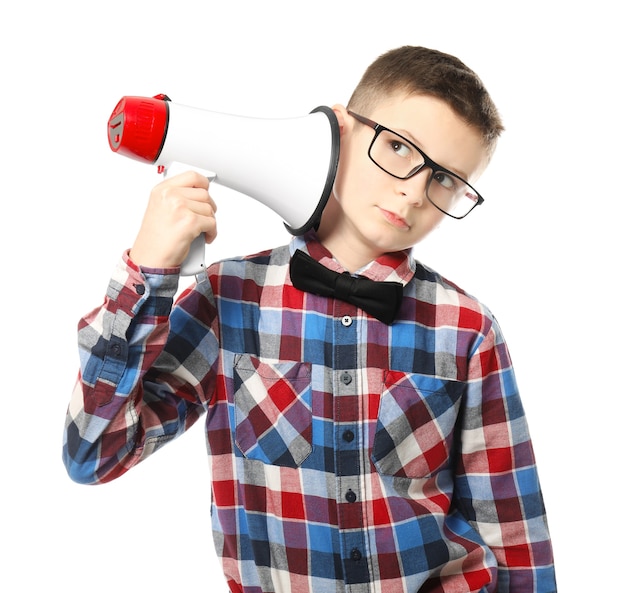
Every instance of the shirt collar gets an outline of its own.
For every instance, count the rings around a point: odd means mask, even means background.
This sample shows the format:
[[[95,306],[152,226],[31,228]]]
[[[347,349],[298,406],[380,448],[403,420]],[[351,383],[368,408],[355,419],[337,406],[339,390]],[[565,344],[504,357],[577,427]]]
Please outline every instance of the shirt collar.
[[[356,271],[354,275],[363,276],[376,281],[392,281],[399,282],[405,285],[411,280],[415,272],[416,264],[411,254],[411,249],[399,251],[385,254]],[[330,252],[319,240],[316,233],[312,230],[301,236],[294,237],[290,244],[290,252],[292,256],[298,248],[302,250],[331,270],[341,273],[346,271]]]

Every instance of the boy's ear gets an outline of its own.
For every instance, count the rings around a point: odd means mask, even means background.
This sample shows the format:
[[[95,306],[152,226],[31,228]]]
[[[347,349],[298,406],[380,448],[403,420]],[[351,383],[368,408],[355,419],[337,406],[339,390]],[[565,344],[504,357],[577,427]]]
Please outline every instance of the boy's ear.
[[[332,107],[332,109],[336,116],[339,125],[340,133],[341,134],[348,130],[352,128],[352,119],[348,113],[345,106],[337,104]]]

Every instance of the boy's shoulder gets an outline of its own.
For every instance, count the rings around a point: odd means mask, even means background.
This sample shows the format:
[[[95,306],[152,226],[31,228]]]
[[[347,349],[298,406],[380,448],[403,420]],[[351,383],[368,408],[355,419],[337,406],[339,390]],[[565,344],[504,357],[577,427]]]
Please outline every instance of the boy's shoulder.
[[[445,291],[476,301],[476,298],[457,284],[431,267],[415,259],[415,277],[416,281],[431,283],[439,285]]]
[[[218,271],[224,268],[232,268],[252,266],[280,265],[285,263],[289,263],[290,255],[289,244],[278,246],[261,250],[250,254],[227,257],[213,262],[208,268],[209,273]]]
[[[451,316],[459,319],[464,318],[468,322],[473,319],[472,325],[477,324],[481,326],[490,325],[496,320],[489,307],[477,297],[432,268],[416,260],[414,280],[415,294],[417,300],[433,305],[441,311],[446,311],[450,313],[442,316]]]
[[[252,280],[259,284],[265,284],[274,271],[284,270],[288,267],[291,255],[289,245],[282,245],[277,247],[262,250],[248,255],[228,257],[217,261],[208,266],[207,271],[208,277],[214,279],[222,277],[228,277],[239,278],[243,280]]]

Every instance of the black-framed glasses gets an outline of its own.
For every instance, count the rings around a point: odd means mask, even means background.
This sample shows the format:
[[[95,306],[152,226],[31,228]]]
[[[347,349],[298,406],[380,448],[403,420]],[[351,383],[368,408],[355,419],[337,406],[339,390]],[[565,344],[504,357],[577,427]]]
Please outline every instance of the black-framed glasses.
[[[484,201],[483,197],[465,180],[456,174],[441,166],[427,156],[419,147],[403,136],[370,119],[348,110],[348,113],[358,121],[372,128],[375,134],[368,151],[369,158],[381,169],[393,177],[404,180],[415,175],[425,168],[429,168],[431,172],[426,187],[426,197],[435,207],[445,214],[456,219],[461,219],[468,215],[476,206],[481,205]]]

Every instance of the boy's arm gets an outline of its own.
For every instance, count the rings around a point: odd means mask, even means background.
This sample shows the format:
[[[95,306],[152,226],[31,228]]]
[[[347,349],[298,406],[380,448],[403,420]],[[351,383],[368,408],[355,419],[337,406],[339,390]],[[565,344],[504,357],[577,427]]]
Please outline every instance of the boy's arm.
[[[78,329],[80,361],[79,376],[68,408],[64,436],[63,459],[70,477],[79,483],[100,483],[114,479],[188,428],[204,411],[195,390],[179,377],[182,367],[172,356],[164,356],[165,362],[159,363],[170,329],[170,315],[178,281],[178,270],[155,270],[144,273],[125,255],[111,280],[103,305],[81,320]]]
[[[493,321],[471,358],[466,405],[460,439],[461,453],[457,470],[456,495],[460,509],[497,557],[499,567],[498,588],[499,593],[550,593],[556,591],[552,548],[532,445],[508,350],[497,322]]]
[[[203,233],[208,243],[216,236],[215,204],[209,196],[209,180],[193,170],[162,181],[153,188],[139,231],[132,248],[112,278],[104,304],[79,323],[79,345],[81,368],[67,414],[63,458],[70,476],[80,483],[98,483],[115,478],[191,425],[201,412],[203,395],[199,382],[191,378],[203,373],[208,376],[211,363],[202,364],[192,372],[177,361],[178,352],[161,356],[176,315],[172,310],[173,297],[177,289],[179,269],[194,238]],[[201,326],[195,336],[207,335],[207,328],[194,318],[195,306],[211,309],[211,304],[197,294],[180,313],[186,331],[195,326]],[[176,340],[175,329],[172,343],[196,348],[188,339]]]

